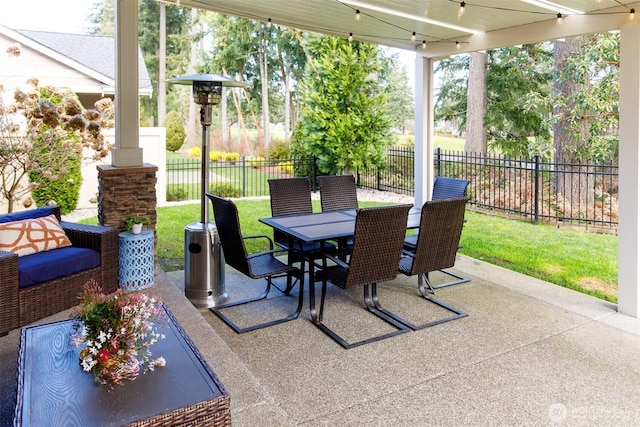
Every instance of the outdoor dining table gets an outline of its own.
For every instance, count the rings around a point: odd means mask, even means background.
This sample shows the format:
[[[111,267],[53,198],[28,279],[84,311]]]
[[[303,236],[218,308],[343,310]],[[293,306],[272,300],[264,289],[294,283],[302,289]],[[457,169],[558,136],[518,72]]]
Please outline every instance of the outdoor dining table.
[[[260,218],[259,221],[285,234],[290,238],[294,239],[298,239],[306,243],[331,240],[353,236],[355,228],[355,222],[357,213],[357,209],[348,209],[322,212],[288,215],[274,217]],[[411,209],[408,215],[407,224],[407,229],[419,228],[421,210]]]
[[[286,234],[290,241],[290,247],[295,247],[293,243],[297,239],[305,243],[322,242],[350,237],[354,235],[357,209],[331,211],[260,218],[260,222]],[[409,211],[407,222],[407,229],[414,229],[419,227],[421,214],[421,210],[413,208]],[[309,287],[310,295],[314,295],[314,267],[309,259]]]

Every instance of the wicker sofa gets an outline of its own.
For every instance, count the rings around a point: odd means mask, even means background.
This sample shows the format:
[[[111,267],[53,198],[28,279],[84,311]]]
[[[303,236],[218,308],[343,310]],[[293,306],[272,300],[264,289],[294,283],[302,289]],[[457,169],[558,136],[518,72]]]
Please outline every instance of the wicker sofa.
[[[12,330],[69,308],[78,304],[78,295],[87,281],[94,279],[101,285],[104,292],[110,293],[116,290],[118,286],[118,230],[110,227],[87,225],[61,221],[60,211],[58,207],[45,207],[16,213],[0,215],[0,225],[15,221],[44,217],[54,214],[72,245],[18,257],[17,253],[0,250],[0,336],[5,335]],[[50,278],[38,283],[37,276],[34,283],[25,283],[24,272],[19,270],[29,266],[42,267],[46,260],[50,265],[45,276]],[[78,269],[80,252],[88,252],[93,258],[92,267],[67,274],[62,272],[68,266]],[[52,255],[56,260],[52,265]]]

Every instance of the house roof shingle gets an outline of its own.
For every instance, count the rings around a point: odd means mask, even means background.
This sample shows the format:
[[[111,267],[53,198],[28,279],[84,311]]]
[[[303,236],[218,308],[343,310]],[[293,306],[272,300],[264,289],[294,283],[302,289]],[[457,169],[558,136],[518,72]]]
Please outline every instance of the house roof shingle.
[[[13,30],[16,32],[75,62],[84,66],[110,79],[115,80],[115,41],[114,36],[90,35],[24,30]],[[152,84],[140,50],[138,54],[139,70],[139,88],[141,93],[148,94],[152,93]]]

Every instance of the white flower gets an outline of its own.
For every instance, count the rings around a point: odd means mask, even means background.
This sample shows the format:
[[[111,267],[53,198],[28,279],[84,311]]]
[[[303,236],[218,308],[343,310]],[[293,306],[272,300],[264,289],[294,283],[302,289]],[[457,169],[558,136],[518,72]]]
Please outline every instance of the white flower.
[[[82,361],[82,366],[83,370],[89,372],[97,363],[93,358],[89,356],[90,357],[85,357]]]

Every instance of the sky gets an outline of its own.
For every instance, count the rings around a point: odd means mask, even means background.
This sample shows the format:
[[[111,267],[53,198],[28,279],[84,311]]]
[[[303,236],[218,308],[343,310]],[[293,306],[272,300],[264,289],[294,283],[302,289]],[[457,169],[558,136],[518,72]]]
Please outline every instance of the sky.
[[[0,0],[0,24],[13,29],[39,30],[44,31],[74,33],[80,34],[85,32],[89,25],[87,19],[95,0]]]

